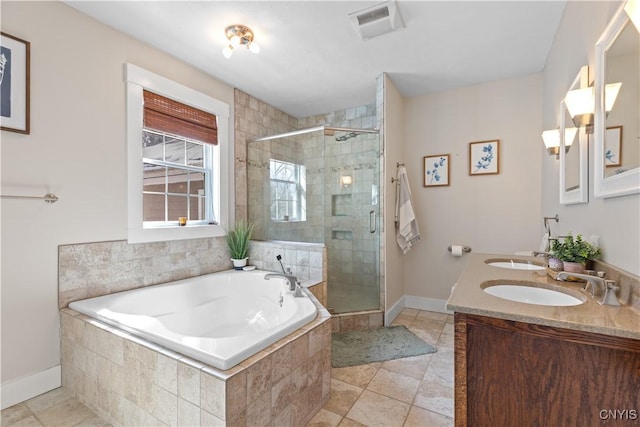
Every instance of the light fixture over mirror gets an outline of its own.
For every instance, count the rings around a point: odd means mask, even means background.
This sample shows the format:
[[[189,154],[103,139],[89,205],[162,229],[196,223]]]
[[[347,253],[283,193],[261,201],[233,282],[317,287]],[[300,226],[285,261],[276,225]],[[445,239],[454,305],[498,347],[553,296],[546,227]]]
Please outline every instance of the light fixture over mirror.
[[[591,128],[594,122],[595,100],[595,95],[594,86],[569,91],[565,98],[566,105],[575,126],[586,126],[588,131],[592,130]],[[612,110],[620,90],[622,83],[612,83],[605,86],[605,110],[607,114]]]
[[[625,3],[624,9],[627,14],[639,32],[640,30],[640,1],[636,0],[627,0],[626,5]]]
[[[248,27],[244,25],[236,24],[225,28],[225,35],[229,42],[229,44],[223,48],[223,54],[225,58],[229,59],[237,47],[243,46],[253,53],[260,53],[260,47],[257,42],[254,41],[254,32]]]
[[[560,151],[560,129],[554,129],[542,132],[542,136],[548,155],[555,155],[557,160],[559,159]],[[573,127],[565,129],[565,153],[569,151],[574,140],[577,132],[579,128]]]

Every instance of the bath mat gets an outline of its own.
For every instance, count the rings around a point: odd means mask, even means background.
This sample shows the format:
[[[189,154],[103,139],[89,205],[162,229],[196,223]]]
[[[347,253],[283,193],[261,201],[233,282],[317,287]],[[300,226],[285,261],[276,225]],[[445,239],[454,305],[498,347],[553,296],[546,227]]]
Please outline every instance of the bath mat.
[[[350,332],[332,335],[332,367],[338,368],[396,359],[437,352],[435,348],[418,337],[403,325],[399,325],[371,330]]]

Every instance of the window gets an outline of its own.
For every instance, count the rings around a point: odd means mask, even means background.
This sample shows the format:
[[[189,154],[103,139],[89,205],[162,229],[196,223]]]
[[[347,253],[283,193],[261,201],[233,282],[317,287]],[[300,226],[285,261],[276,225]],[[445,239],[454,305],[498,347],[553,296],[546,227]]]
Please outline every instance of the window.
[[[145,127],[143,131],[143,219],[145,226],[162,225],[178,225],[178,218],[185,217],[189,224],[204,224],[217,222],[210,207],[211,197],[206,196],[210,194],[212,171],[213,146],[180,136],[156,131]]]
[[[304,165],[300,165],[272,159],[270,159],[270,177],[271,199],[271,216],[272,220],[283,221],[306,221],[306,171]]]
[[[128,63],[126,68],[127,94],[128,200],[128,239],[131,243],[217,236],[223,236],[233,207],[232,145],[228,139],[229,106],[225,103]],[[179,227],[178,217],[187,217],[187,227]]]

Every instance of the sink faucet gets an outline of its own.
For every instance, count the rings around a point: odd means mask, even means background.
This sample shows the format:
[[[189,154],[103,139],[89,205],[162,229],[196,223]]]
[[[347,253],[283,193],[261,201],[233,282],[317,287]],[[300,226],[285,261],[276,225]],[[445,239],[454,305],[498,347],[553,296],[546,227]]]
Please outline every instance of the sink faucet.
[[[556,279],[560,281],[566,281],[568,277],[574,277],[588,281],[583,290],[591,294],[595,299],[597,291],[596,292],[596,287],[602,288],[601,297],[598,301],[601,304],[620,306],[620,304],[616,296],[616,292],[621,288],[616,285],[614,281],[605,279],[597,276],[592,276],[584,274],[562,271],[557,274]],[[589,292],[589,288],[591,288],[591,292]]]

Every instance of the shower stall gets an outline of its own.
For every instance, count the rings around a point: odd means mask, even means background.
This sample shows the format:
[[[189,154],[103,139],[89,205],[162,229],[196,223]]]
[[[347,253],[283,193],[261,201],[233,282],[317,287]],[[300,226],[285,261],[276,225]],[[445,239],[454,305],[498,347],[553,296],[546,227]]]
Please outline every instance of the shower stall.
[[[249,142],[247,148],[248,217],[255,225],[254,240],[266,240],[324,243],[327,251],[327,286],[328,308],[337,314],[381,309],[380,290],[380,138],[377,130],[319,126],[287,133],[260,138]]]

